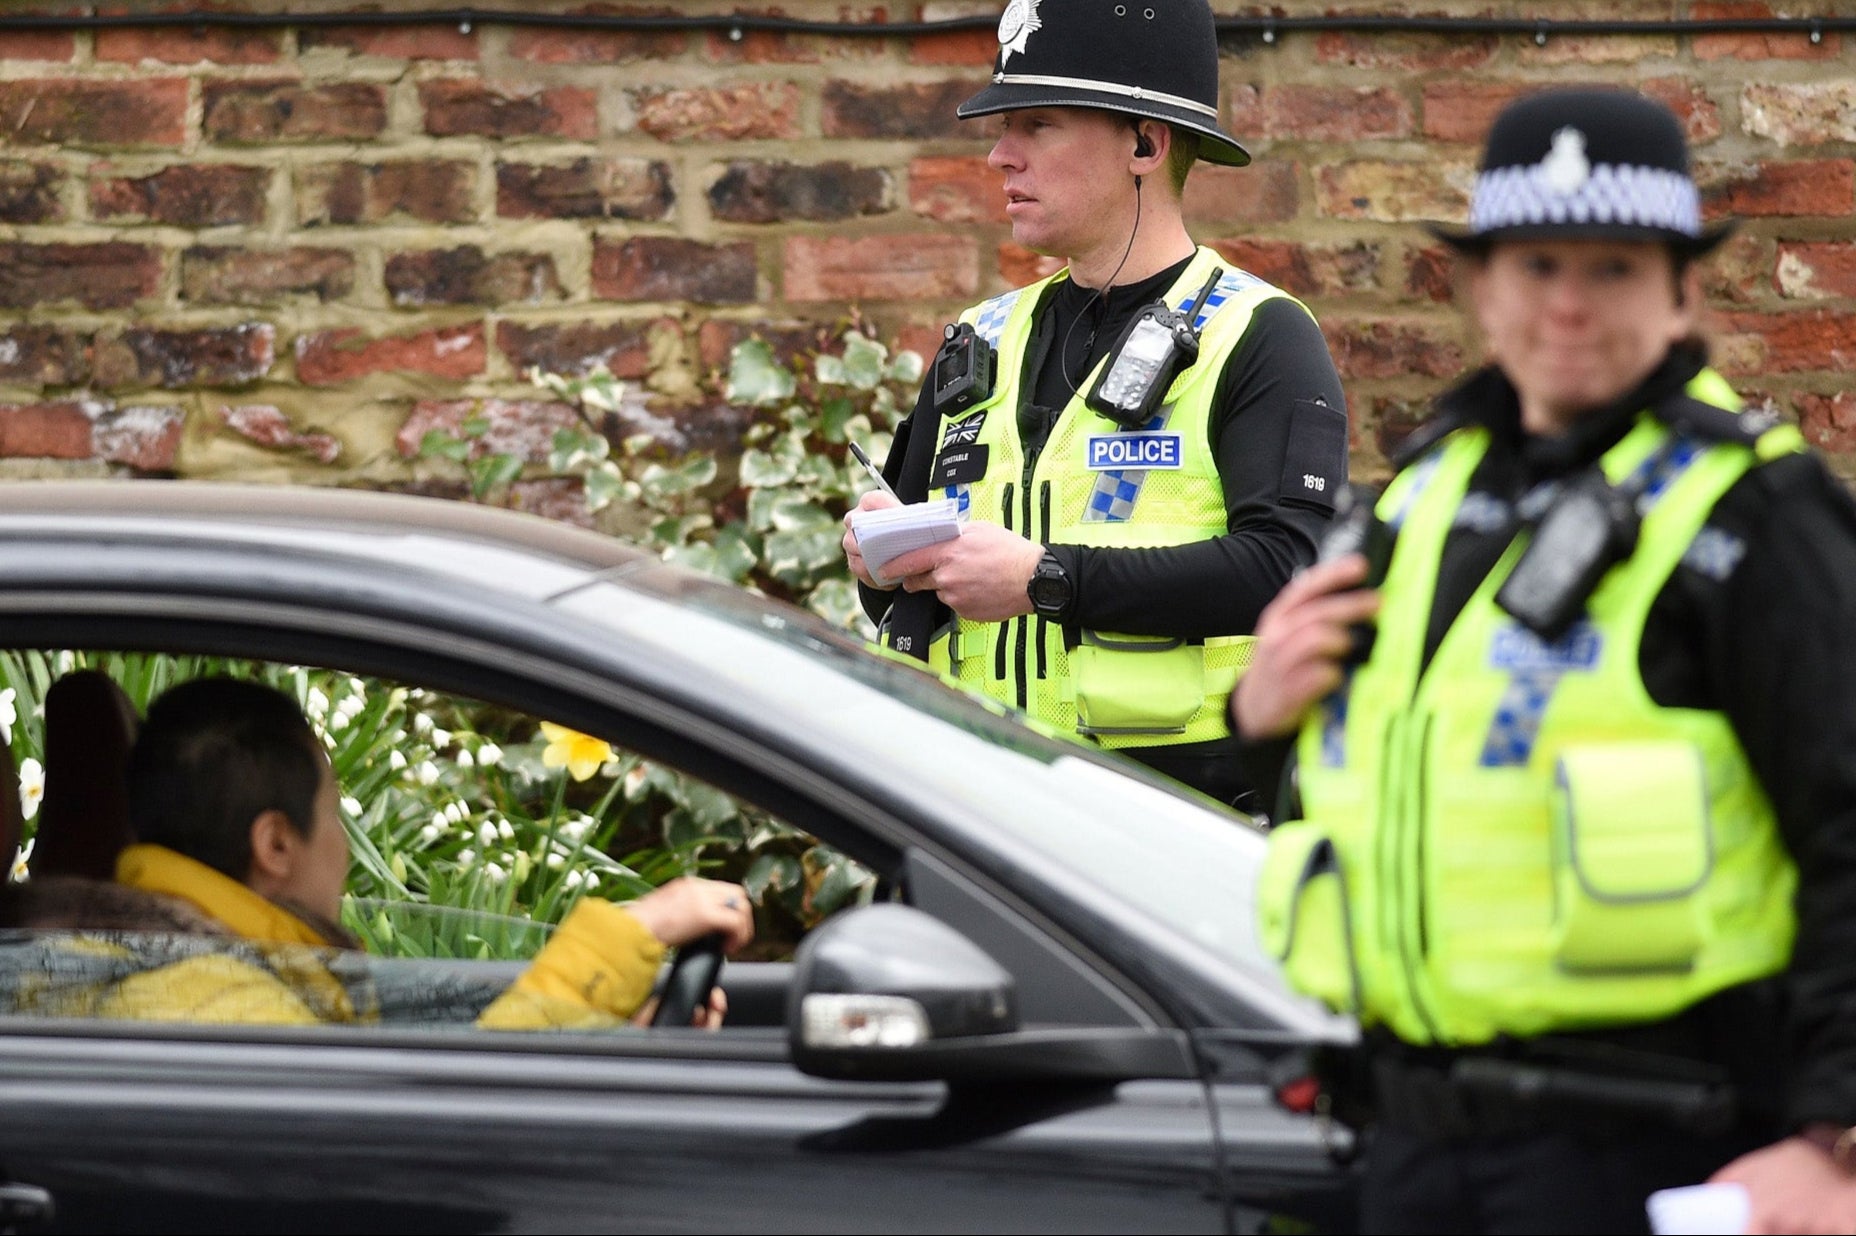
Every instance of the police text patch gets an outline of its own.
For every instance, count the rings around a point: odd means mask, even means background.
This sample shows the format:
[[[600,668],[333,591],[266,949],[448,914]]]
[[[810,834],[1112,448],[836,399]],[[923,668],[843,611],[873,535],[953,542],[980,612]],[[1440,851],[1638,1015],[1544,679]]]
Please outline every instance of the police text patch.
[[[962,419],[947,421],[940,447],[945,451],[948,447],[971,445],[977,442],[987,416],[987,411],[980,411]]]
[[[944,449],[934,462],[929,483],[931,488],[975,483],[985,476],[990,448],[988,445],[968,445]]]
[[[1085,468],[1097,471],[1128,469],[1180,469],[1183,465],[1183,438],[1179,433],[1159,432],[1089,435],[1085,441]]]

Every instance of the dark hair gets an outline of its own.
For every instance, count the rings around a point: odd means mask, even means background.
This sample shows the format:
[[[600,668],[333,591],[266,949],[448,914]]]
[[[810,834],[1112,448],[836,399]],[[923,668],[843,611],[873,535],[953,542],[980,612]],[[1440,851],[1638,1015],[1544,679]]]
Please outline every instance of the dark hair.
[[[305,839],[313,826],[315,798],[324,773],[320,744],[295,700],[280,691],[252,681],[220,677],[192,680],[169,689],[151,704],[131,754],[128,778],[131,823],[139,841],[165,846],[242,882],[251,866],[250,824],[264,810],[279,810]]]

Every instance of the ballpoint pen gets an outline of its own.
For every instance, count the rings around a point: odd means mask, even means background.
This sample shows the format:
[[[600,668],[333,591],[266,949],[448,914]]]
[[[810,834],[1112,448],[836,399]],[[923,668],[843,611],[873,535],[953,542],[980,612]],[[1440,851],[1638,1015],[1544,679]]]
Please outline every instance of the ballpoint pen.
[[[900,502],[902,501],[884,478],[878,468],[856,442],[850,441],[847,446],[856,459],[876,482],[883,492]]]

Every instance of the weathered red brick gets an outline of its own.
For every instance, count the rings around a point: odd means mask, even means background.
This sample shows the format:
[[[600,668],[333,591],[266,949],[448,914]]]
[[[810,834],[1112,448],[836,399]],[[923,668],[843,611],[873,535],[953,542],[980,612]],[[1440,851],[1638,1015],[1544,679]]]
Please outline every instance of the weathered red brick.
[[[1765,238],[1743,230],[1731,236],[1702,262],[1697,265],[1705,300],[1714,303],[1748,304],[1765,299],[1774,285],[1775,259],[1770,242]]]
[[[923,139],[979,137],[981,133],[956,117],[956,107],[975,92],[978,83],[970,79],[958,78],[940,83],[912,83],[894,86],[873,86],[842,80],[827,81],[822,90],[822,131],[826,137]]]
[[[1775,284],[1783,296],[1800,299],[1826,299],[1856,296],[1856,244],[1849,241],[1780,242],[1777,249]]]
[[[1349,141],[1409,137],[1413,127],[1412,109],[1399,91],[1385,87],[1334,87],[1293,84],[1265,87],[1261,93],[1261,135],[1268,138],[1326,141]]]
[[[0,383],[45,386],[79,385],[88,380],[87,337],[65,327],[19,323],[0,329]]]
[[[736,345],[751,338],[766,342],[780,361],[790,367],[801,365],[806,357],[827,349],[831,342],[828,330],[817,323],[789,319],[736,321],[710,318],[697,329],[698,358],[704,367],[712,371],[725,370]]]
[[[409,60],[441,60],[474,61],[480,59],[478,32],[475,28],[467,32],[454,25],[424,25],[374,26],[300,27],[297,31],[298,50],[303,53],[326,49],[361,56]]]
[[[311,86],[295,80],[239,80],[206,81],[202,87],[203,107],[202,130],[208,140],[219,143],[256,145],[310,141],[365,140],[378,136],[387,124],[385,88],[364,82],[340,82]]]
[[[498,138],[549,137],[588,141],[597,136],[597,98],[594,89],[579,87],[500,87],[474,80],[454,79],[421,82],[418,90],[424,113],[424,132],[434,136],[472,135]]]
[[[246,65],[275,63],[281,56],[282,32],[275,30],[245,29],[205,22],[197,26],[178,27],[98,29],[94,35],[94,56],[99,62],[181,64],[208,63]],[[156,6],[155,12],[170,12],[210,10],[221,6],[188,4]],[[104,14],[132,12],[123,6],[102,9]],[[145,4],[132,11],[150,11]]]
[[[94,454],[92,416],[102,406],[90,401],[67,401],[27,404],[0,404],[0,457],[32,457],[74,459],[90,459]]]
[[[784,240],[784,296],[791,301],[852,300],[925,300],[975,297],[979,287],[978,249],[972,238],[941,233],[917,233],[857,237],[793,236]]]
[[[19,31],[0,34],[0,61],[29,61],[70,62],[76,56],[76,36],[72,31],[44,30],[40,31]],[[25,6],[19,15],[61,15],[78,11],[68,5]]]
[[[398,336],[369,339],[361,329],[345,328],[301,336],[295,341],[297,379],[307,385],[331,385],[379,373],[416,373],[457,380],[482,374],[486,361],[486,344],[482,324],[473,323]]]
[[[471,440],[471,458],[510,453],[530,463],[546,463],[552,448],[553,436],[557,431],[583,428],[577,409],[563,401],[491,399],[421,400],[416,404],[396,435],[396,446],[402,457],[417,458],[425,434],[434,430],[460,435],[465,422],[480,419],[488,423],[487,431]]]
[[[582,374],[602,366],[617,377],[632,379],[643,378],[650,373],[651,323],[633,321],[523,324],[503,320],[496,327],[496,345],[516,372],[525,373],[533,367],[549,373]]]
[[[890,206],[891,186],[888,172],[881,168],[857,167],[841,160],[807,165],[755,160],[739,160],[726,165],[707,193],[711,214],[717,219],[734,223],[770,223],[789,220],[830,221],[884,213]]]
[[[908,170],[910,207],[914,213],[944,223],[1007,222],[1001,173],[989,167],[984,156],[923,156],[911,160]]]
[[[1480,144],[1485,137],[1497,112],[1533,87],[1521,83],[1474,81],[1462,79],[1445,79],[1424,84],[1422,92],[1423,131],[1426,137],[1444,141]]]
[[[964,67],[976,70],[988,70],[995,62],[999,48],[995,28],[987,27],[918,36],[908,41],[908,58],[912,64]],[[930,3],[923,6],[921,21],[942,21],[958,16],[975,16],[975,11],[953,12],[947,6]]]
[[[1355,416],[1352,420],[1353,435],[1357,441],[1362,436],[1368,437],[1381,459],[1393,458],[1409,435],[1435,413],[1435,405],[1431,399],[1396,396],[1384,396],[1373,400],[1370,434],[1362,435],[1361,417]],[[1356,473],[1354,479],[1366,480]]]
[[[1723,59],[1755,60],[1778,59],[1805,60],[1835,60],[1841,53],[1841,35],[1833,32],[1824,34],[1820,43],[1813,44],[1806,33],[1789,34],[1748,32],[1695,35],[1691,43],[1691,50],[1696,59],[1705,61]],[[1690,17],[1695,20],[1772,18],[1775,14],[1773,8],[1765,3],[1730,0],[1726,2],[1700,2],[1691,5]]]
[[[296,176],[297,219],[302,225],[379,223],[401,218],[434,223],[466,223],[476,218],[477,165],[465,160],[433,159],[373,163],[347,162],[318,164],[300,168]]]
[[[353,289],[355,262],[353,254],[345,250],[300,247],[269,249],[217,246],[197,246],[184,251],[181,262],[181,299],[200,304],[261,305],[296,296],[311,296],[321,301],[338,300]]]
[[[58,165],[12,160],[0,162],[0,222],[23,224],[58,222],[66,216],[61,190],[65,180],[64,171]]]
[[[223,406],[220,410],[221,421],[233,432],[269,449],[301,452],[325,464],[333,464],[341,454],[342,442],[327,432],[299,431],[281,409],[271,405]]]
[[[1459,71],[1484,67],[1494,59],[1500,45],[1498,39],[1492,35],[1392,34],[1377,32],[1324,31],[1315,36],[1316,63],[1344,65],[1356,68],[1406,72]]]
[[[675,30],[576,30],[518,27],[508,33],[508,52],[513,58],[546,64],[615,64],[641,60],[668,60],[676,58],[689,47],[689,34]],[[607,4],[592,4],[566,10],[575,15],[684,16],[678,8],[622,6]]]
[[[758,297],[758,270],[753,244],[745,242],[716,245],[671,237],[641,237],[617,242],[603,241],[596,243],[592,259],[592,283],[595,296],[605,299],[627,301],[667,301],[686,300],[709,303],[750,302]]]
[[[93,352],[93,380],[105,387],[138,386],[182,387],[242,385],[263,378],[275,362],[275,330],[269,323],[249,323],[224,329],[185,330],[129,329],[114,337],[97,339]]]
[[[1835,142],[1848,143],[1856,140],[1856,122],[1851,113],[1856,110],[1856,84],[1847,80],[1831,82],[1797,83],[1750,82],[1741,89],[1742,128],[1751,135],[1769,138],[1783,145],[1812,145]]]
[[[1205,242],[1237,266],[1299,297],[1337,294],[1367,290],[1377,286],[1380,258],[1377,247],[1367,242],[1317,243],[1237,237]]]
[[[1756,340],[1758,368],[1764,373],[1821,370],[1844,373],[1856,365],[1856,313],[1819,309],[1804,311],[1767,314],[1740,312],[1721,314],[1724,327]]]
[[[514,252],[486,255],[479,246],[467,245],[446,249],[394,254],[387,259],[384,272],[384,284],[395,305],[462,304],[493,305],[540,302],[559,299],[563,293],[553,259],[545,254]]]
[[[704,36],[704,55],[709,62],[721,64],[815,64],[826,60],[835,63],[878,58],[887,54],[884,38],[861,36],[828,37],[824,35],[777,31],[743,30],[736,32],[709,31]],[[841,5],[834,19],[843,23],[880,24],[888,20],[883,8],[864,9]],[[781,8],[756,9],[756,16],[788,16]]]
[[[1429,323],[1405,319],[1364,319],[1336,315],[1321,323],[1341,378],[1356,380],[1412,376],[1446,378],[1456,376],[1464,367],[1465,353],[1460,340]]]
[[[1199,163],[1189,175],[1182,198],[1182,208],[1188,221],[1202,223],[1255,225],[1287,221],[1296,217],[1300,196],[1297,165],[1286,160],[1267,160],[1239,168]]]
[[[267,167],[229,164],[186,164],[170,166],[144,176],[112,176],[107,166],[93,167],[89,191],[90,213],[96,219],[137,219],[183,227],[202,227],[232,224],[256,224],[264,219],[271,174]]]
[[[1464,219],[1474,172],[1468,162],[1432,158],[1413,163],[1361,159],[1323,166],[1316,173],[1317,212],[1323,217],[1391,222]]]
[[[1800,427],[1806,438],[1821,450],[1838,454],[1856,453],[1856,394],[1840,391],[1833,394],[1800,393],[1795,397]]]
[[[1448,303],[1455,298],[1459,260],[1451,249],[1438,245],[1428,245],[1411,249],[1407,254],[1404,283],[1404,290],[1408,296],[1435,303]]]
[[[142,472],[171,472],[175,466],[184,427],[185,413],[179,408],[168,406],[130,406],[117,409],[105,407],[97,410],[92,429],[92,453],[97,459],[126,466]]]
[[[177,146],[185,139],[188,84],[182,77],[124,81],[47,80],[31,79],[0,82],[0,142],[9,145],[45,144],[83,146]]]
[[[799,117],[802,95],[799,85],[788,82],[758,82],[711,88],[686,88],[633,91],[636,129],[665,142],[730,141],[757,139],[789,139],[801,136]]]
[[[1697,168],[1705,211],[1711,216],[1722,214],[1744,216],[1848,216],[1856,205],[1856,163],[1849,159],[1819,159],[1784,162],[1765,162],[1754,165],[1714,165]]]
[[[669,217],[675,201],[670,164],[663,161],[637,158],[582,158],[563,164],[499,163],[497,167],[497,215],[504,218],[614,218],[638,220],[661,220]]]
[[[1674,34],[1576,35],[1554,32],[1542,45],[1531,39],[1514,41],[1517,59],[1523,64],[1545,66],[1580,65],[1636,65],[1645,61],[1675,58],[1681,48]],[[1536,13],[1556,21],[1590,20],[1603,21],[1637,20],[1642,21],[1666,20],[1679,16],[1674,0],[1557,0],[1551,5],[1528,10],[1530,17]]]
[[[118,242],[91,244],[40,244],[0,242],[0,307],[27,308],[71,300],[93,310],[126,308],[157,293],[162,267],[161,253],[152,247]]]

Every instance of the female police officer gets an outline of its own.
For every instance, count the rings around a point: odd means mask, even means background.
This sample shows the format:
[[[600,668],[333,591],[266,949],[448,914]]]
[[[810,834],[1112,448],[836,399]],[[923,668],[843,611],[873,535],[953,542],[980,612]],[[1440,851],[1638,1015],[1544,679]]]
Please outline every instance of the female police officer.
[[[1791,427],[1739,407],[1692,332],[1701,295],[1693,265],[1728,229],[1703,226],[1680,127],[1664,107],[1627,92],[1582,90],[1539,94],[1510,105],[1492,127],[1465,231],[1434,229],[1463,254],[1469,299],[1491,363],[1456,387],[1404,452],[1367,542],[1392,545],[1380,580],[1357,553],[1328,559],[1294,580],[1260,618],[1256,656],[1231,701],[1252,777],[1274,777],[1292,761],[1300,817],[1275,831],[1259,894],[1262,927],[1299,987],[1361,1017],[1366,1049],[1332,1077],[1334,1102],[1374,1113],[1363,1206],[1369,1231],[1641,1231],[1650,1191],[1717,1178],[1749,1187],[1752,1230],[1856,1230],[1856,883],[1856,509]]]

